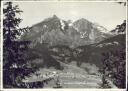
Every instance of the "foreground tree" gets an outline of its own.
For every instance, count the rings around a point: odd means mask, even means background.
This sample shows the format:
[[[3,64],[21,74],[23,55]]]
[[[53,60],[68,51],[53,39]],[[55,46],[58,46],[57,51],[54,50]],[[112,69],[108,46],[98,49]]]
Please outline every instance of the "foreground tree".
[[[22,41],[19,39],[23,32],[27,31],[30,28],[22,28],[24,29],[19,28],[19,24],[21,23],[22,19],[17,17],[17,14],[20,14],[22,12],[18,7],[18,5],[13,6],[12,2],[8,2],[6,3],[5,3],[3,11],[4,16],[3,17],[3,84],[4,88],[11,87],[19,87],[20,82],[26,77],[24,76],[29,76],[29,74],[34,72],[35,70],[35,69],[33,70],[30,65],[29,67],[28,64],[29,62],[27,60],[28,56],[27,58],[26,52],[30,43],[29,41]]]
[[[110,78],[115,85],[119,88],[125,88],[126,86],[126,46],[125,39],[123,40],[124,39],[120,40],[123,41],[120,45],[120,47],[115,50],[112,50],[108,52],[104,53],[103,52],[103,57],[104,57],[102,61],[103,63],[103,68],[102,72],[105,80],[105,78]],[[117,28],[116,26],[116,29],[111,32],[118,32],[118,35],[122,35],[122,33],[125,37],[126,31],[126,20],[124,20],[124,21],[120,26],[119,24]],[[104,82],[103,83],[104,85]]]

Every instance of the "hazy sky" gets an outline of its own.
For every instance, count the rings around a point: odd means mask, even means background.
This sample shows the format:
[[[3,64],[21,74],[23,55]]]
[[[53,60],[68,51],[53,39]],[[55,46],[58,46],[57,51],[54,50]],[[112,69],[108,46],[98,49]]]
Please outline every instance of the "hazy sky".
[[[103,26],[109,30],[113,29],[115,26],[122,23],[125,18],[126,20],[126,7],[117,3],[109,2],[17,2],[17,3],[22,11],[23,9],[23,13],[21,14],[23,19],[23,23],[22,21],[21,26],[32,26],[32,25],[42,21],[46,18],[51,17],[55,14],[56,15],[60,18],[62,19],[69,20],[69,19],[74,21],[80,18],[84,18],[92,22],[95,22]]]

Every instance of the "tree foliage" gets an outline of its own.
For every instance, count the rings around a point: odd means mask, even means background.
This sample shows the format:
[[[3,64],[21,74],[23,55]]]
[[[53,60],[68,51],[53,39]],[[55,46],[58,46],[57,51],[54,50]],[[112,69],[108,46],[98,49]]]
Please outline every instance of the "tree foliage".
[[[126,47],[124,42],[118,49],[104,53],[102,54],[104,58],[103,57],[102,63],[103,61],[103,69],[102,71],[104,76],[111,79],[115,85],[119,88],[125,88],[126,84],[126,49],[125,51]],[[117,26],[119,27],[115,29],[115,31],[117,30],[119,32],[125,32],[126,30],[126,21],[125,21],[120,25]],[[121,40],[124,41],[125,43],[125,40]]]
[[[121,25],[117,25],[115,29],[111,30],[112,33],[117,32],[117,33],[121,33],[125,32],[126,28],[126,21],[125,19]]]
[[[19,39],[23,32],[27,31],[30,28],[19,28],[19,24],[21,23],[22,19],[17,17],[17,14],[21,14],[19,13],[23,12],[19,9],[18,5],[13,6],[12,2],[6,2],[4,6],[3,13],[4,14],[3,19],[3,83],[4,87],[18,87],[18,79],[20,83],[21,81],[21,80],[25,78],[25,76],[30,76],[28,75],[36,70],[32,70],[31,66],[28,66],[28,64],[26,52],[30,43],[30,41],[22,41]]]

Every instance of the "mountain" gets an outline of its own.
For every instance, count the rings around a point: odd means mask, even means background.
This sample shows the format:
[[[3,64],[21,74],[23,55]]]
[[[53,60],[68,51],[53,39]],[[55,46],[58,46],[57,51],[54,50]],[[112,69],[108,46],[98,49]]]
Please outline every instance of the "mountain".
[[[73,61],[75,61],[77,66],[81,67],[81,64],[83,67],[83,63],[87,63],[97,65],[95,66],[99,68],[102,67],[102,53],[110,51],[113,51],[121,47],[124,42],[123,47],[125,43],[125,34],[121,34],[115,35],[110,34],[103,31],[107,31],[104,27],[99,25],[95,23],[93,23],[83,18],[80,19],[74,22],[62,20],[55,15],[51,17],[50,17],[39,23],[32,26],[30,31],[23,36],[22,35],[22,39],[32,41],[31,45],[31,49],[29,54],[32,58],[33,60],[38,58],[38,59],[37,63],[39,60],[42,62],[37,64],[44,68],[44,64],[46,67],[50,67],[53,66],[58,69],[63,69],[63,68],[60,63],[61,62],[67,63],[68,64]],[[59,60],[60,62],[59,62],[56,60]]]
[[[73,23],[73,27],[79,32],[81,36],[79,36],[87,41],[92,42],[90,44],[96,43],[101,41],[105,39],[110,37],[111,35],[108,33],[103,31],[109,31],[107,29],[102,26],[99,25],[95,23],[93,23],[83,18],[82,18],[78,20]]]
[[[63,68],[59,62],[56,60],[60,60],[60,61],[65,63],[69,63],[73,61],[76,61],[76,65],[80,67],[81,63],[85,62],[85,63],[93,61],[93,65],[94,64],[99,67],[100,63],[97,62],[97,60],[100,61],[100,54],[98,54],[91,58],[91,57],[93,53],[92,52],[100,51],[100,49],[95,46],[98,43],[112,37],[113,36],[108,33],[102,31],[107,31],[105,28],[97,24],[93,24],[93,23],[83,18],[80,19],[74,22],[62,20],[55,15],[51,17],[46,19],[39,23],[32,26],[30,30],[22,36],[22,40],[28,40],[32,41],[30,46],[31,48],[28,54],[33,61],[33,63],[38,64],[38,67],[54,67],[57,69],[63,69]],[[81,49],[81,47],[83,48],[85,49]],[[36,59],[36,63],[35,61]]]
[[[49,46],[64,45],[70,46],[72,48],[79,47],[77,46],[87,45],[100,42],[101,41],[107,38],[113,36],[107,33],[102,32],[98,27],[99,27],[97,24],[97,26],[89,21],[83,18],[76,21],[71,24],[70,25],[69,21],[66,21],[59,18],[55,15],[51,16],[53,17],[48,18],[41,22],[32,26],[30,32],[27,33],[22,37],[23,39],[33,41],[33,45],[36,45],[36,43],[48,43]],[[102,28],[102,30],[108,31],[104,29],[106,28]]]

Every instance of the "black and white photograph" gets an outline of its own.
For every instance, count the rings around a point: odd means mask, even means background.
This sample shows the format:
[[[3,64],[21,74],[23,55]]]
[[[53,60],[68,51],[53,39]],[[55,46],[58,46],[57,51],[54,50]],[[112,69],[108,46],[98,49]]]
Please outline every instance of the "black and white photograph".
[[[108,1],[70,1],[37,1],[39,0],[33,1],[24,1],[20,0],[16,1],[5,1],[7,0],[1,2],[1,34],[1,58],[1,79],[2,89],[66,89],[126,89],[127,84],[126,63],[126,52],[127,44],[126,46],[127,32],[127,0],[122,2],[112,1],[114,2]]]

